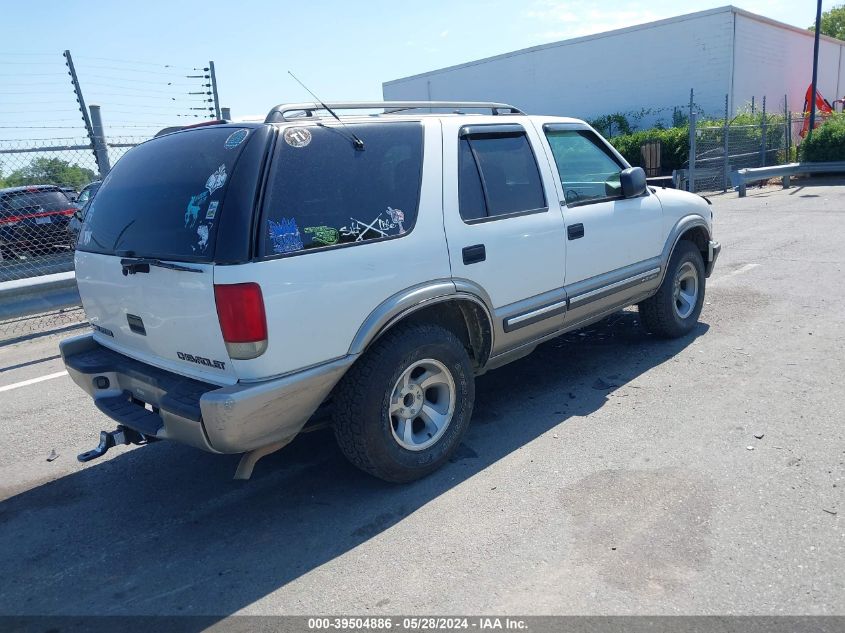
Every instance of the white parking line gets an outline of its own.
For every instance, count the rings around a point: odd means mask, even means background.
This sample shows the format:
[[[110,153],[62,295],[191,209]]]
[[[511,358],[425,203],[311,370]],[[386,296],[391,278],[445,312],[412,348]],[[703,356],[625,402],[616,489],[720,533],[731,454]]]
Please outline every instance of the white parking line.
[[[26,386],[67,375],[68,371],[62,371],[23,381],[0,387],[0,392],[10,391],[17,388]]]
[[[757,263],[749,263],[737,269],[719,277],[716,279],[708,282],[711,285],[717,283],[723,280],[749,271],[761,265]]]

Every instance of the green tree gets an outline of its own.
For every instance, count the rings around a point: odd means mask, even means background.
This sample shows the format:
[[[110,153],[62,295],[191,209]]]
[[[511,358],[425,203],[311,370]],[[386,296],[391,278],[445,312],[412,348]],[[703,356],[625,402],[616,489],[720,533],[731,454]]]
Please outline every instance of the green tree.
[[[841,40],[845,40],[845,4],[838,5],[823,13],[821,20],[821,33],[828,36],[836,38]],[[809,31],[815,31],[815,24],[809,27]]]
[[[604,135],[608,137],[620,135],[627,135],[632,133],[633,129],[627,118],[624,114],[616,112],[612,114],[604,115],[592,120],[586,121],[593,127],[598,130]]]
[[[86,184],[96,179],[96,174],[92,170],[74,165],[67,161],[57,158],[45,158],[41,157],[33,160],[28,166],[11,172],[4,180],[4,186],[10,187],[15,186],[43,184],[48,184],[74,187],[77,190]]]

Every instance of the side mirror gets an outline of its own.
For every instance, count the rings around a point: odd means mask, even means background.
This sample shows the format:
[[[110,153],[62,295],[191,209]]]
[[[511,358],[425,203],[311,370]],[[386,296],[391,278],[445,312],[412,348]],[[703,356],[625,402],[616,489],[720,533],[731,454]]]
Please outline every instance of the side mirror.
[[[622,171],[620,175],[620,180],[622,191],[622,195],[626,198],[631,198],[641,196],[646,190],[647,184],[645,172],[641,167],[632,167]]]

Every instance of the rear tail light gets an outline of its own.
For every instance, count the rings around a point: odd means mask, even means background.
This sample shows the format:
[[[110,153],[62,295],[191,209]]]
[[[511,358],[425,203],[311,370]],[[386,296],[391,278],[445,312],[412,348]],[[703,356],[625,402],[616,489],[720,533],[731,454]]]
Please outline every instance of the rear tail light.
[[[0,218],[0,224],[15,223],[28,219],[58,215],[65,216],[73,215],[78,209],[73,208],[71,209],[67,209],[33,213],[25,213],[22,215],[7,216],[3,218]]]
[[[215,285],[214,292],[220,326],[230,358],[244,360],[259,357],[267,348],[268,340],[265,310],[260,286],[255,283]]]

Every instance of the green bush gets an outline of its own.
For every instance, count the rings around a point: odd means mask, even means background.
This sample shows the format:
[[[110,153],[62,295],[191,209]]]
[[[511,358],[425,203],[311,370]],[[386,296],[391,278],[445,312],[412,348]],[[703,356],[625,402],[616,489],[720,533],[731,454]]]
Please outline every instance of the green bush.
[[[608,140],[624,157],[631,165],[643,167],[643,162],[641,148],[647,142],[656,140],[661,142],[661,164],[663,171],[667,173],[674,169],[681,169],[688,158],[689,127],[675,127],[666,129],[654,129],[635,132],[631,134],[614,137]]]
[[[810,138],[805,138],[799,148],[799,154],[802,161],[810,162],[845,161],[845,114],[838,114],[832,116],[819,127],[814,130]]]

